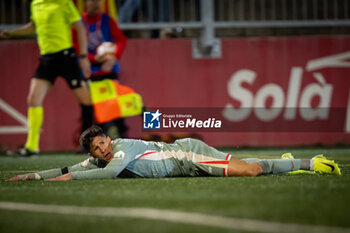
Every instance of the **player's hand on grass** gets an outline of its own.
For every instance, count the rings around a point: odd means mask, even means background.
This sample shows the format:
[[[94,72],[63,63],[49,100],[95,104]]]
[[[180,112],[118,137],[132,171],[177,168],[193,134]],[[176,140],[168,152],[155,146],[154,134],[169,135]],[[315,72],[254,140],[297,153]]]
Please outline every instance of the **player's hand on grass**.
[[[72,180],[72,173],[67,173],[67,174],[59,176],[58,177],[49,179],[45,179],[45,181],[59,181]]]
[[[18,175],[18,176],[13,177],[7,180],[8,181],[14,181],[25,180],[29,180],[29,177],[27,176],[22,175]]]
[[[8,181],[19,181],[34,180],[39,180],[41,179],[40,175],[39,175],[36,173],[27,173],[29,174],[19,175],[18,175],[7,180]]]

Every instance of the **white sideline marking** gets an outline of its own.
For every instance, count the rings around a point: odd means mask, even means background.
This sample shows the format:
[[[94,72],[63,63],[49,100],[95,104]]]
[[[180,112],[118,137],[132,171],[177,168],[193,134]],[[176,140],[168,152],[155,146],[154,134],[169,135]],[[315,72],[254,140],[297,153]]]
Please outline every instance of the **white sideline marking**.
[[[19,126],[0,126],[0,134],[14,134],[27,133],[27,118],[14,108],[8,104],[3,100],[0,97],[0,109],[1,109],[16,120],[23,125]]]
[[[346,133],[350,133],[350,90],[349,92],[348,103],[346,117],[345,127],[345,131]]]
[[[234,230],[253,231],[258,232],[295,233],[306,232],[310,233],[314,232],[317,233],[350,233],[350,228],[345,228],[322,226],[305,225],[274,222],[270,222],[258,220],[245,219],[226,217],[195,213],[147,208],[123,208],[101,207],[86,207],[72,206],[50,205],[24,203],[12,202],[0,202],[0,209],[15,210],[46,213],[79,215],[94,216],[122,217],[131,218],[138,218],[152,220],[160,220],[164,221],[197,225],[222,228]]]

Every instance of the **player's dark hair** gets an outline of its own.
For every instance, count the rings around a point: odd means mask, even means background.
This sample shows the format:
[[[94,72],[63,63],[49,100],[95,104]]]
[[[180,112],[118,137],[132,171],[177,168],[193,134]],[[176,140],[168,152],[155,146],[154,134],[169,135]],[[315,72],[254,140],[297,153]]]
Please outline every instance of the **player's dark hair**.
[[[80,144],[85,150],[90,151],[90,146],[93,140],[96,136],[102,136],[106,137],[107,136],[104,132],[99,126],[94,125],[84,131],[81,135],[79,140]]]

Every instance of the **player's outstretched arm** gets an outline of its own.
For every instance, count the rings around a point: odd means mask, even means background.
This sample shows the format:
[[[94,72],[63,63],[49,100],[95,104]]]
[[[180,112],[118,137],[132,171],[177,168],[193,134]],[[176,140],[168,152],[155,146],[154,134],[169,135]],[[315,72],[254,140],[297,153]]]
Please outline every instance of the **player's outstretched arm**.
[[[110,162],[109,162],[107,166],[103,168],[99,168],[81,171],[75,171],[71,172],[72,177],[71,178],[76,180],[97,179],[112,179],[116,178],[121,171],[125,168],[132,158],[133,157],[129,157],[125,156],[126,157],[115,158]],[[62,177],[63,178],[59,180],[63,180],[68,177]]]
[[[85,171],[98,168],[98,165],[96,161],[94,163],[94,160],[87,159],[82,162],[69,167],[51,169],[47,170],[39,171],[35,173],[31,173],[20,175],[18,175],[7,180],[8,181],[17,181],[36,180],[49,179],[58,177],[66,174],[69,173],[77,171]]]
[[[42,171],[40,171],[36,173],[31,173],[20,175],[18,175],[7,180],[8,181],[22,181],[35,180],[39,180],[51,178],[54,178],[62,175],[62,169],[58,168],[57,169],[53,169]]]
[[[72,180],[72,173],[69,173],[62,175],[55,178],[45,179],[45,181],[61,181]]]

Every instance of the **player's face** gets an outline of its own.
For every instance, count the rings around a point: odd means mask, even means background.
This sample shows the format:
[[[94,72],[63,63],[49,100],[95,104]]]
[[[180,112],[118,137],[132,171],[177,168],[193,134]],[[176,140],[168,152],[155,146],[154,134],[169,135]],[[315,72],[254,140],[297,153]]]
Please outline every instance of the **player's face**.
[[[101,2],[100,0],[86,0],[85,7],[86,5],[86,12],[91,15],[94,15],[99,13],[100,12]]]
[[[98,136],[96,136],[93,140],[90,146],[90,155],[96,158],[109,162],[113,159],[113,145],[112,145],[110,137]]]

